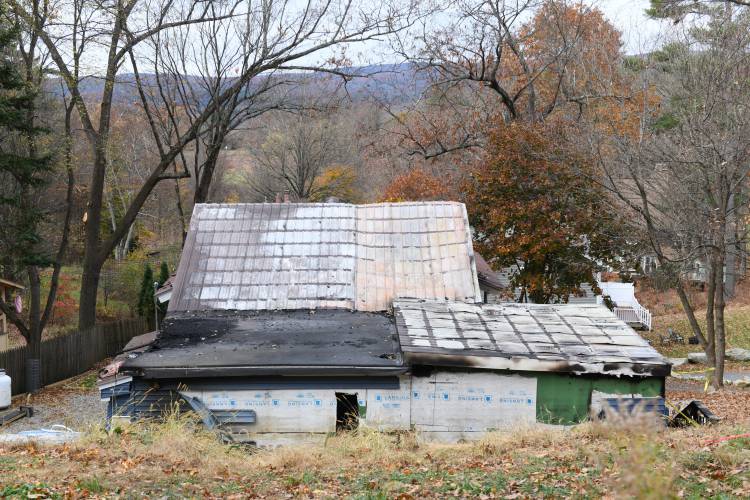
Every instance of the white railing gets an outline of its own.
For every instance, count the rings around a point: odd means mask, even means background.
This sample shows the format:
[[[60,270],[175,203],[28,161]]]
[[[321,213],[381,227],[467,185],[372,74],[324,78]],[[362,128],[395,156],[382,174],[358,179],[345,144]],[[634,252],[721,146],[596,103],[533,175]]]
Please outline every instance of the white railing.
[[[638,324],[650,332],[652,325],[652,316],[649,310],[643,307],[639,304],[635,304],[635,305],[623,307],[615,307],[614,310],[615,315],[620,319],[629,324]]]

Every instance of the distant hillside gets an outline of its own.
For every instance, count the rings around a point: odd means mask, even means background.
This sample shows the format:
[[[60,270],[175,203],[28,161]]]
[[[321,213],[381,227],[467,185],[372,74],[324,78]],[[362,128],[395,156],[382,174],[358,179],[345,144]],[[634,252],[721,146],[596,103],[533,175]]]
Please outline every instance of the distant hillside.
[[[249,85],[261,85],[267,79],[285,80],[290,82],[291,96],[301,98],[339,93],[347,96],[356,102],[374,99],[391,103],[408,102],[417,98],[428,84],[425,75],[417,71],[411,63],[375,65],[342,68],[341,71],[355,76],[344,84],[342,77],[328,73],[278,73],[256,77]],[[125,104],[139,101],[134,74],[118,75],[114,93],[115,103]],[[79,84],[81,92],[85,100],[98,100],[103,90],[104,79],[96,77],[88,77]],[[67,93],[60,84],[59,80],[53,79],[48,84],[48,91],[59,96]],[[141,81],[156,89],[156,77],[152,74],[141,74]],[[192,76],[195,89],[201,89],[200,77]],[[230,79],[226,85],[232,84]]]

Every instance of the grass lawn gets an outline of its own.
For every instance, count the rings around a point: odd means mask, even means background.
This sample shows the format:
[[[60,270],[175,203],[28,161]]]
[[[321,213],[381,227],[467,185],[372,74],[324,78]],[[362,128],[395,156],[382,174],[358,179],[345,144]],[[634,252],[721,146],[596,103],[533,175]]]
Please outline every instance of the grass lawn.
[[[670,357],[685,357],[690,352],[703,352],[699,345],[687,345],[687,339],[693,335],[686,317],[684,313],[657,316],[653,317],[653,330],[649,332],[642,332],[643,336],[651,341],[652,345],[663,354]],[[727,307],[725,314],[727,341],[728,348],[735,347],[750,349],[750,305]],[[665,345],[661,345],[658,334],[666,335],[669,327],[685,338],[685,344],[679,344],[673,343]],[[700,327],[705,328],[705,318],[699,314]]]
[[[165,424],[137,425],[109,434],[92,429],[80,443],[44,448],[25,445],[0,450],[0,497],[27,498],[102,496],[278,498],[289,497],[324,498],[395,498],[400,499],[454,497],[499,498],[611,497],[660,498],[747,498],[750,493],[750,439],[736,439],[713,444],[709,439],[748,431],[746,426],[728,425],[674,431],[656,427],[589,424],[566,430],[542,429],[493,434],[476,443],[449,445],[419,444],[412,433],[388,435],[370,431],[330,437],[325,446],[255,451],[218,444],[216,437],[198,429],[185,417],[169,419]]]

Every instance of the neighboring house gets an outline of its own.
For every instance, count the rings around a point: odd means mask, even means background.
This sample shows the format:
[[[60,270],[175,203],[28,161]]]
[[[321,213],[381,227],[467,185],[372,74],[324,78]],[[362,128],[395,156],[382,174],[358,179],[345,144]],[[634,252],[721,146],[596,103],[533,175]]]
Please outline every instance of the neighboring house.
[[[0,300],[6,303],[10,301],[12,293],[15,291],[20,291],[24,290],[24,287],[18,283],[0,278]],[[8,350],[9,348],[8,320],[3,312],[0,310],[0,352]]]
[[[171,275],[155,292],[154,294],[159,304],[164,304],[169,302],[171,298],[173,287],[175,275]]]
[[[209,427],[218,427],[227,439],[263,445],[323,441],[330,432],[359,425],[384,430],[417,430],[424,438],[450,441],[480,438],[485,432],[538,422],[571,424],[587,419],[593,395],[662,398],[670,365],[640,336],[603,306],[589,305],[483,304],[476,255],[473,251],[465,206],[455,202],[425,202],[366,205],[330,204],[270,204],[196,205],[171,293],[168,312],[154,343],[133,349],[114,361],[120,364],[100,384],[101,397],[109,401],[109,414],[133,418],[157,415],[178,403],[192,407]]]
[[[608,282],[600,282],[599,286],[602,292],[601,297],[608,296],[614,305],[613,311],[616,316],[635,328],[645,329],[650,331],[652,327],[652,316],[649,310],[642,306],[635,296],[635,288],[634,283]]]
[[[687,281],[698,287],[703,287],[708,279],[708,269],[704,260],[699,258],[693,260],[691,265],[686,266],[683,270],[683,275]],[[655,272],[659,267],[657,259],[653,254],[641,256],[640,264],[643,274],[647,276]],[[745,276],[745,272],[740,268],[735,270],[736,279]],[[724,283],[728,283],[727,268],[725,264],[723,279]]]
[[[602,290],[602,294],[596,294],[590,283],[583,283],[579,286],[583,292],[579,295],[569,295],[564,303],[581,305],[588,304],[604,304],[604,297],[609,296],[613,303],[615,315],[633,328],[651,330],[652,324],[652,317],[650,312],[639,303],[635,296],[633,283],[610,282],[598,281],[598,286]],[[477,269],[483,302],[488,303],[503,303],[511,298],[518,301],[521,296],[521,290],[517,288],[511,293],[511,280],[513,269],[508,267],[495,272],[480,255],[476,253]]]

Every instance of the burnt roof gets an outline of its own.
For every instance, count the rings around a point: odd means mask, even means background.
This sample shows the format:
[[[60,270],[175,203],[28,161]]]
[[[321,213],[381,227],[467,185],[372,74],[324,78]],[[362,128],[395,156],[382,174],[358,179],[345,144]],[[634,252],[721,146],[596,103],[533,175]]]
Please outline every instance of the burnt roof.
[[[155,345],[151,350],[124,362],[121,371],[142,375],[147,378],[265,375],[369,375],[401,373],[405,370],[393,319],[385,314],[328,309],[315,311],[238,311],[174,314],[164,320],[163,329]]]
[[[495,273],[480,253],[475,252],[476,270],[480,287],[487,288],[493,291],[504,291],[508,288],[509,282],[506,280],[501,280],[498,276],[499,273]]]
[[[386,311],[395,297],[443,299],[477,302],[481,300],[467,215],[463,204],[454,202],[415,202],[360,205],[330,203],[320,204],[199,204],[195,206],[189,231],[181,257],[169,307],[169,312],[221,310],[289,310],[323,308],[341,308],[365,311]]]
[[[581,304],[472,304],[442,301],[398,300],[393,303],[401,346],[406,361],[411,364],[421,364],[529,371],[549,371],[617,375],[669,375],[670,367],[669,362],[632,329],[604,306]]]

